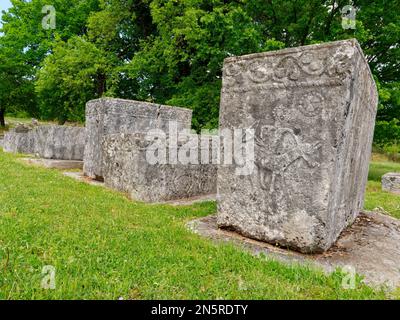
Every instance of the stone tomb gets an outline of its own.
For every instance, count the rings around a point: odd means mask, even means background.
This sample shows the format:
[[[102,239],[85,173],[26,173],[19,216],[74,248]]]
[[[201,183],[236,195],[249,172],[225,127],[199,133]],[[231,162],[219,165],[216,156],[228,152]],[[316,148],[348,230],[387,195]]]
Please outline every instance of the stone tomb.
[[[8,152],[28,154],[32,154],[45,159],[70,160],[83,160],[84,151],[86,140],[86,133],[85,128],[81,127],[47,125],[45,126],[39,126],[32,128],[24,126],[19,126],[6,133],[4,137],[4,151]]]
[[[367,63],[356,39],[342,41],[229,58],[224,61],[223,80],[220,114],[220,129],[253,128],[255,137],[255,166],[250,175],[236,175],[236,165],[222,166],[218,168],[218,226],[236,230],[246,236],[306,252],[319,252],[327,250],[336,240],[343,229],[354,221],[363,205],[377,106],[377,90]]]
[[[388,173],[382,176],[382,190],[396,194],[399,194],[400,196],[400,173]]]
[[[30,137],[29,133],[32,129],[28,127],[20,125],[12,129],[5,133],[3,143],[3,150],[6,152],[15,153],[30,154],[34,154],[35,150],[34,151],[34,146]]]
[[[108,98],[100,99],[89,101],[86,106],[86,125],[88,137],[84,159],[84,174],[90,178],[103,180],[102,157],[102,149],[101,144],[104,137],[111,134],[124,133],[145,132],[151,129],[158,128],[164,130],[168,130],[169,124],[172,120],[176,124],[178,129],[191,129],[192,110],[137,101]]]
[[[217,159],[211,148],[213,142],[211,137],[188,135],[184,138],[178,140],[171,146],[166,137],[162,142],[162,147],[156,150],[153,139],[145,133],[133,133],[131,134],[115,134],[106,136],[103,141],[103,156],[104,164],[103,171],[105,185],[112,188],[129,194],[132,199],[148,202],[163,202],[180,199],[186,199],[203,195],[216,194],[217,165],[212,163],[212,158]],[[185,153],[183,157],[178,155],[182,147],[190,143],[190,152]],[[164,161],[156,161],[161,153],[165,154],[160,159],[164,158]],[[147,153],[156,155],[156,158],[150,158]],[[202,149],[207,148],[203,154]],[[206,147],[201,143],[206,142]]]

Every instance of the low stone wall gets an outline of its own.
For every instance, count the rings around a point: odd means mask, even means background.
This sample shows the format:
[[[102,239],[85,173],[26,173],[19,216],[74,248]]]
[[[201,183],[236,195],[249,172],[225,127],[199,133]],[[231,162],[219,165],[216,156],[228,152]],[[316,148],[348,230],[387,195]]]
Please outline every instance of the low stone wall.
[[[158,202],[181,199],[185,199],[197,196],[216,193],[217,165],[211,164],[183,164],[179,162],[175,164],[163,163],[151,164],[145,156],[152,144],[152,141],[146,141],[146,133],[135,133],[133,134],[117,134],[106,136],[103,140],[102,146],[103,150],[103,158],[104,162],[103,166],[104,181],[107,186],[123,192],[129,193],[133,199],[148,202]],[[177,145],[177,151],[185,143],[181,141]],[[170,154],[170,148],[166,148],[166,155]],[[193,147],[200,153],[200,148]],[[197,157],[200,161],[201,156]]]
[[[400,173],[388,173],[382,176],[382,190],[393,193],[398,194],[400,194]]]
[[[8,152],[28,154],[33,154],[46,159],[75,160],[83,160],[86,138],[86,130],[82,127],[74,127],[50,125],[51,126],[40,126],[32,129],[20,127],[13,129],[6,133],[4,137],[4,151]]]
[[[191,125],[192,111],[187,109],[129,100],[106,98],[89,101],[86,106],[86,114],[87,142],[84,159],[84,174],[92,178],[101,180],[103,176],[102,163],[102,154],[101,145],[103,137],[110,134],[141,132],[145,132],[150,129],[158,128],[164,130],[168,130],[170,121],[174,121],[177,125],[178,130],[185,128],[190,129]]]

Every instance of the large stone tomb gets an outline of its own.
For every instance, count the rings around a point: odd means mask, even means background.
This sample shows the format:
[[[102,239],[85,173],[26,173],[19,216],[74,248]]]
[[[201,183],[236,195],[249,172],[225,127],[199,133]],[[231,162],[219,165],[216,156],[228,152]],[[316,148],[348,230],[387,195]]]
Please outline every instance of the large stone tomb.
[[[32,154],[44,159],[73,160],[83,160],[84,151],[86,140],[86,132],[84,127],[61,126],[53,125],[47,125],[31,128],[20,126],[16,127],[5,134],[4,139],[4,151],[8,152],[28,154]]]
[[[103,140],[103,158],[104,164],[103,171],[105,185],[112,188],[129,194],[132,199],[147,202],[162,202],[189,198],[216,193],[217,165],[212,163],[213,155],[212,147],[213,143],[212,138],[195,135],[188,135],[185,139],[180,139],[171,145],[166,138],[162,143],[162,151],[150,150],[155,144],[146,133],[133,133],[131,134],[115,134],[106,136]],[[162,153],[165,161],[160,162],[154,161],[148,154],[157,156]],[[190,143],[190,150],[187,154],[182,152],[182,147]],[[206,151],[201,140],[206,142]]]
[[[168,130],[169,122],[175,122],[178,129],[191,129],[192,110],[187,109],[137,101],[109,98],[104,98],[89,101],[86,106],[86,126],[88,138],[84,157],[84,174],[90,178],[103,180],[103,170],[102,165],[103,161],[101,144],[104,136],[112,134],[123,133],[145,132],[151,129],[158,128],[164,130]]]
[[[235,164],[221,166],[218,170],[218,226],[236,230],[246,236],[306,252],[319,252],[327,250],[335,241],[343,229],[354,221],[363,205],[377,106],[377,90],[366,60],[356,40],[342,41],[229,58],[224,61],[223,80],[220,114],[220,129],[254,128],[255,152],[255,168],[249,175],[237,175]]]

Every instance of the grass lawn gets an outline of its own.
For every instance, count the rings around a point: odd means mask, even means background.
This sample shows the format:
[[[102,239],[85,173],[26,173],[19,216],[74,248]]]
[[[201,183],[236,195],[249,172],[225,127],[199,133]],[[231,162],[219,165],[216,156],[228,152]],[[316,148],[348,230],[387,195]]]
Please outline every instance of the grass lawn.
[[[400,172],[400,163],[389,162],[389,161],[381,156],[375,155],[370,165],[367,189],[364,208],[368,210],[377,210],[384,213],[388,214],[396,218],[400,219],[400,195],[395,195],[385,192],[381,191],[381,178],[385,173],[390,172]]]
[[[355,299],[386,298],[385,293],[358,283],[355,290],[344,290],[341,285],[343,275],[338,271],[329,276],[317,271],[298,266],[286,266],[278,262],[255,257],[230,245],[215,244],[186,230],[185,223],[194,218],[208,215],[216,211],[216,205],[212,202],[183,207],[137,203],[127,200],[122,194],[75,181],[63,176],[59,171],[29,167],[15,161],[16,157],[0,152],[0,299],[117,299],[121,297],[125,299]],[[395,216],[400,214],[394,202],[400,199],[374,190],[376,181],[371,181],[366,207],[371,208],[378,204]],[[56,290],[41,289],[42,269],[46,264],[56,267]],[[382,172],[373,163],[374,177]]]

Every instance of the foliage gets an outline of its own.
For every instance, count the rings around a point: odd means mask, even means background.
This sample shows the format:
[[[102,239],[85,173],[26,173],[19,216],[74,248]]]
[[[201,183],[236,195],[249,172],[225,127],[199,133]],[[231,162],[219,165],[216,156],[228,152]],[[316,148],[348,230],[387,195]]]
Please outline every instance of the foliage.
[[[400,172],[400,163],[394,163],[386,159],[383,161],[378,161],[374,159],[370,164],[369,170],[369,174],[368,179],[369,179],[365,196],[365,200],[364,209],[371,211],[378,211],[392,216],[400,220],[400,195],[396,195],[386,192],[382,191],[381,179],[383,175],[389,172]]]
[[[0,47],[0,127],[4,127],[5,123],[4,118],[6,111],[11,112],[16,112],[23,104],[25,109],[34,113],[34,98],[31,93],[33,83],[23,77],[25,68],[14,61],[8,59],[7,52],[4,48]]]
[[[375,126],[374,141],[377,145],[382,147],[389,144],[400,144],[400,122],[399,120],[395,118],[390,121],[377,121]]]
[[[390,122],[393,118],[399,118],[400,108],[400,46],[400,23],[399,14],[400,0],[323,0],[238,0],[234,1],[212,0],[80,0],[73,1],[53,0],[57,13],[57,30],[42,30],[41,25],[43,0],[22,1],[13,0],[13,7],[3,15],[3,34],[0,38],[0,50],[6,50],[10,61],[21,70],[17,83],[11,85],[26,88],[20,91],[34,102],[28,109],[33,115],[37,110],[41,117],[82,118],[82,106],[91,95],[84,95],[70,90],[79,90],[78,86],[69,87],[65,85],[54,91],[53,98],[49,90],[45,95],[39,94],[41,86],[35,82],[48,62],[52,65],[46,69],[49,77],[58,83],[62,83],[63,67],[47,57],[54,54],[61,41],[67,44],[69,39],[79,37],[85,42],[90,43],[92,52],[98,50],[107,60],[105,79],[84,78],[85,86],[91,86],[90,81],[107,83],[103,94],[126,98],[173,104],[194,109],[194,129],[214,128],[218,125],[219,93],[221,86],[221,71],[224,58],[231,56],[348,38],[357,38],[365,53],[378,87],[380,99],[378,120]],[[355,30],[342,28],[342,9],[350,3],[357,8],[357,24]],[[53,111],[45,109],[54,109],[51,103],[69,95],[71,100],[66,104],[80,106],[70,114],[57,116]],[[8,107],[12,105],[11,97],[5,97],[1,103]],[[36,85],[38,95],[36,99],[33,89]],[[84,52],[81,59],[88,58]],[[59,107],[65,111],[71,108]]]
[[[221,1],[167,1],[158,1],[151,1],[151,12],[154,22],[157,27],[157,34],[143,42],[141,49],[133,58],[128,67],[131,77],[137,80],[139,87],[137,96],[139,99],[172,104],[179,106],[192,108],[194,112],[193,128],[197,130],[204,128],[212,129],[218,127],[219,101],[221,82],[221,71],[224,58],[230,56],[281,48],[285,45],[273,39],[263,37],[259,29],[248,13],[242,1],[229,2]]]
[[[36,82],[36,90],[40,103],[39,107],[43,119],[56,119],[61,123],[68,121],[83,121],[85,112],[85,102],[92,99],[101,97],[106,89],[106,84],[107,74],[111,71],[110,60],[105,52],[94,45],[80,37],[73,37],[66,42],[59,40],[53,49],[53,53],[45,58],[42,69],[38,72],[38,78]]]
[[[86,34],[86,24],[89,13],[98,10],[98,0],[76,0],[72,1],[60,0],[53,0],[52,3],[57,10],[56,23],[56,30],[46,30],[42,28],[42,20],[44,16],[42,9],[44,5],[49,5],[47,0],[34,0],[30,1],[12,0],[12,7],[1,15],[3,23],[0,36],[0,55],[7,58],[6,71],[0,70],[8,78],[13,78],[10,84],[12,91],[0,101],[0,107],[12,113],[27,111],[33,116],[38,117],[43,116],[37,105],[45,103],[37,99],[35,93],[36,74],[40,68],[45,57],[51,55],[53,45],[60,39],[66,41],[73,36]],[[0,75],[2,86],[6,85],[3,80],[5,76]],[[54,101],[58,93],[55,93]]]

